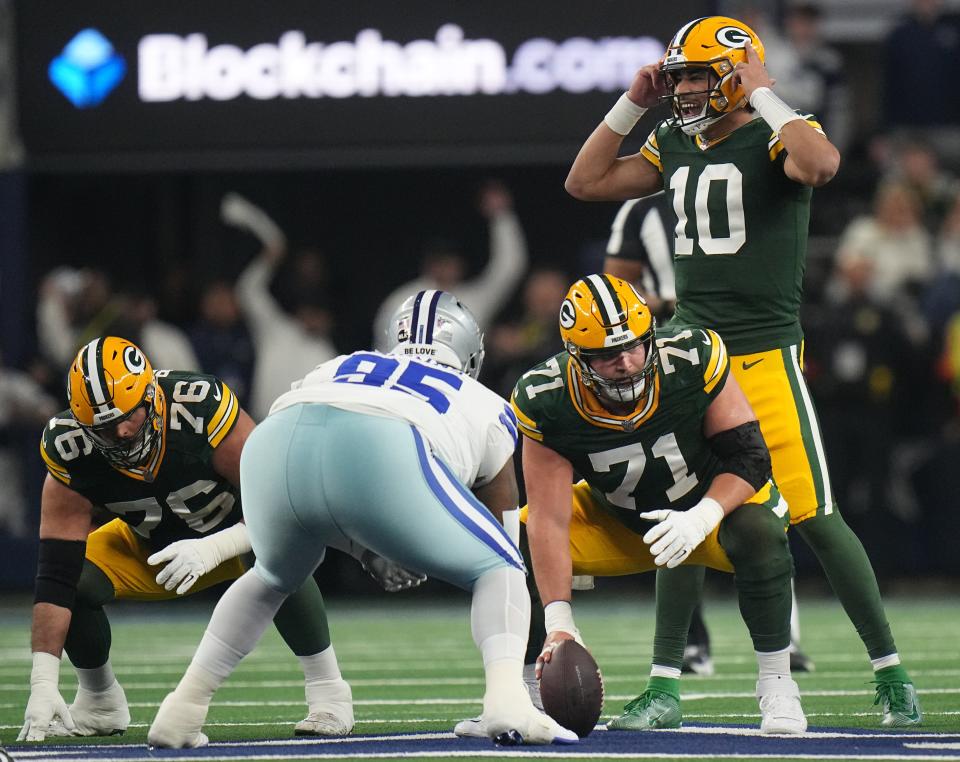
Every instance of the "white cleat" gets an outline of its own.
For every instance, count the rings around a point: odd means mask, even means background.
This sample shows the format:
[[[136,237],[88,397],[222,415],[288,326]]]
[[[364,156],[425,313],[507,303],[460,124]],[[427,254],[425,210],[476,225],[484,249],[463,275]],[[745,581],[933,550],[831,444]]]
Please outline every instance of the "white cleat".
[[[761,732],[765,734],[777,734],[792,735],[804,733],[807,728],[807,721],[801,705],[799,687],[793,679],[780,677],[766,677],[757,682],[757,695],[761,712]]]
[[[298,736],[345,736],[351,733],[354,726],[354,715],[352,701],[352,692],[348,683],[341,679],[333,682],[322,702],[311,706],[308,716],[295,725],[294,734]]]
[[[454,728],[454,734],[458,737],[464,737],[485,738],[489,737],[486,728],[482,715],[464,720],[457,723]],[[528,664],[523,666],[523,681],[533,706],[539,711],[544,712],[540,692],[540,686],[535,673],[536,664]]]
[[[208,745],[209,739],[201,731],[208,709],[207,705],[187,703],[173,692],[165,697],[152,724],[149,729],[147,739],[149,746],[164,748],[197,748]]]
[[[114,681],[105,691],[95,692],[79,687],[73,703],[69,708],[76,727],[73,731],[67,729],[59,719],[53,719],[47,731],[46,736],[103,736],[122,735],[127,729],[130,723],[130,715],[124,691],[118,682]]]
[[[532,708],[524,713],[493,713],[485,723],[486,735],[500,746],[509,746],[523,744],[533,745],[554,744],[573,744],[579,741],[577,734],[561,726],[550,717]]]

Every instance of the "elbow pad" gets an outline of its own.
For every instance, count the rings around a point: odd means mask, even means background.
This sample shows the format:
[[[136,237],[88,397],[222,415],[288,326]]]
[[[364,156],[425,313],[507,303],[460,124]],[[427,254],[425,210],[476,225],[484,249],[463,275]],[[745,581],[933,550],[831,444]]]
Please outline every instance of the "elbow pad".
[[[736,427],[720,432],[709,439],[712,450],[722,461],[721,472],[734,474],[748,483],[756,490],[760,490],[772,476],[772,466],[769,451],[763,438],[758,421],[750,421]]]

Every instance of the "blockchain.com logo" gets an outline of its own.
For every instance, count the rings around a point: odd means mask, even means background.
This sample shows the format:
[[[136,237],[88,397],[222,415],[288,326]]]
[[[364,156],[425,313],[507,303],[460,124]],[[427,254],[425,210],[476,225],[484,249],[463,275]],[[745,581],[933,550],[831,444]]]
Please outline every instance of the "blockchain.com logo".
[[[52,61],[48,70],[51,81],[73,105],[79,108],[87,108],[99,105],[122,80],[126,72],[126,64],[123,58],[115,51],[111,42],[93,27],[81,31],[66,45],[61,54]]]

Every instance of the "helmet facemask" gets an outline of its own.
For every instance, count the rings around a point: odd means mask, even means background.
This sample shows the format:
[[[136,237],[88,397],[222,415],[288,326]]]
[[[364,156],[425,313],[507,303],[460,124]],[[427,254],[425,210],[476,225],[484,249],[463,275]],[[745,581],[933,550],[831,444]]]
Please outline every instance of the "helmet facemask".
[[[572,358],[585,386],[592,388],[598,396],[613,403],[637,406],[645,400],[653,387],[654,379],[657,372],[658,360],[654,345],[654,329],[652,325],[650,329],[643,335],[613,350],[590,350],[579,347],[572,342],[567,341],[566,348]],[[622,353],[634,350],[641,345],[645,351],[644,362],[641,369],[630,375],[617,378],[611,378],[600,374],[591,365],[592,360],[612,358]]]
[[[156,398],[156,388],[153,383],[147,387],[143,400],[126,414],[99,425],[80,425],[94,446],[113,467],[125,469],[136,469],[149,465],[162,442],[163,418],[161,407]],[[116,436],[117,427],[130,418],[140,409],[146,410],[146,415],[142,424],[133,436],[126,438],[120,438]]]
[[[729,107],[730,101],[724,91],[730,88],[733,69],[729,62],[723,61],[715,66],[729,69],[729,73],[718,79],[713,66],[675,65],[671,66],[663,65],[661,70],[672,92],[672,95],[663,96],[663,100],[669,101],[676,122],[685,135],[692,136],[701,134],[729,113],[740,106]],[[705,71],[710,83],[705,90],[687,91],[681,94],[676,93],[677,82],[674,76],[685,70],[694,70]],[[699,112],[691,114],[684,106],[684,101],[694,97],[704,97],[704,102]]]

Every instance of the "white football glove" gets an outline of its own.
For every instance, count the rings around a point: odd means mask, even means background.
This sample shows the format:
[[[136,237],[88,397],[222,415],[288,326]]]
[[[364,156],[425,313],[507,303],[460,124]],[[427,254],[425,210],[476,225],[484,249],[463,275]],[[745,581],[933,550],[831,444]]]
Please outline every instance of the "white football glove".
[[[426,575],[419,574],[408,570],[397,564],[366,549],[359,558],[362,568],[388,592],[396,592],[418,586],[427,579]]]
[[[673,568],[684,562],[689,556],[703,541],[724,517],[724,511],[718,502],[706,497],[687,511],[661,510],[640,513],[640,518],[659,522],[643,536],[643,541],[649,545],[656,565]]]
[[[176,588],[176,595],[182,595],[188,591],[200,577],[208,573],[225,561],[251,551],[251,545],[245,524],[239,523],[231,527],[201,538],[177,541],[150,556],[147,560],[150,565],[166,564],[156,577],[156,582],[168,591]]]
[[[43,741],[51,722],[55,717],[59,717],[65,728],[71,731],[75,730],[75,725],[67,706],[58,689],[60,659],[52,654],[41,652],[34,652],[31,676],[31,691],[24,715],[25,721],[16,741]]]

